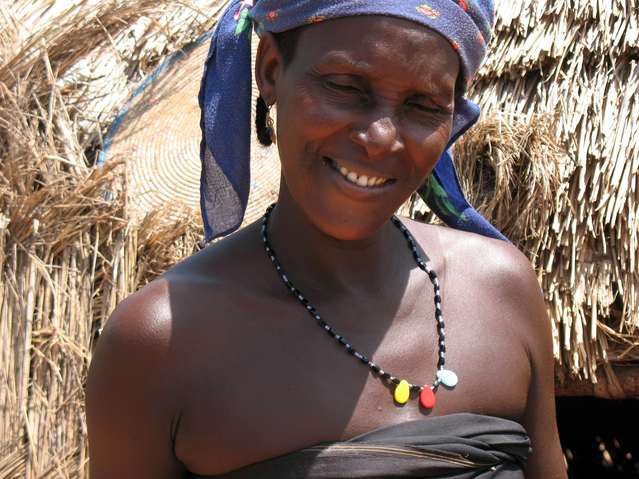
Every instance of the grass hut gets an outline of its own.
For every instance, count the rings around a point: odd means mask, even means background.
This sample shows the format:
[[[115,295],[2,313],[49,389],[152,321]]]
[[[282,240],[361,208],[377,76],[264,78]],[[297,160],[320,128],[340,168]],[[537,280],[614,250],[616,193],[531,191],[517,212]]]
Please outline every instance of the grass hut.
[[[133,227],[127,212],[127,185],[121,164],[116,161],[97,169],[91,166],[105,130],[134,88],[165,56],[212,27],[222,1],[186,0],[74,1],[23,0],[0,5],[0,362],[0,478],[87,477],[86,430],[83,414],[83,383],[97,332],[117,302],[195,248],[200,228],[189,218],[168,226],[151,215]],[[553,323],[559,371],[585,379],[581,390],[606,396],[639,395],[638,375],[621,373],[621,365],[635,363],[639,354],[636,326],[639,322],[637,253],[639,152],[633,132],[638,126],[639,49],[638,0],[611,0],[611,4],[583,0],[540,2],[529,0],[498,0],[497,33],[487,65],[480,74],[473,92],[486,111],[482,124],[455,151],[465,185],[474,200],[533,260],[544,288]],[[414,215],[425,215],[421,204],[413,204]],[[587,385],[599,379],[598,389]]]

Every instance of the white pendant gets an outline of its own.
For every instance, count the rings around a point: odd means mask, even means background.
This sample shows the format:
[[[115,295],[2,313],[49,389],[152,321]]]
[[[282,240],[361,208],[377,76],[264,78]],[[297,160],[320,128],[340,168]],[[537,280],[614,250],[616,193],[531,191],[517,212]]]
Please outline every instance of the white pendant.
[[[444,369],[437,371],[437,378],[441,384],[448,388],[454,388],[458,383],[458,378],[456,374],[452,371]]]

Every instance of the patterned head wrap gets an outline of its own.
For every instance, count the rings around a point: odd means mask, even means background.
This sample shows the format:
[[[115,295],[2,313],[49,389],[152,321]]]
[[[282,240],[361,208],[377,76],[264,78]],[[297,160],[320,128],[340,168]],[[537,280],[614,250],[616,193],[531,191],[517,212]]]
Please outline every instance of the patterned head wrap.
[[[201,207],[207,241],[227,234],[237,229],[242,222],[248,199],[250,174],[251,92],[251,25],[255,25],[257,32],[283,32],[305,25],[336,18],[361,15],[385,15],[410,20],[436,31],[449,41],[461,59],[461,72],[465,85],[470,84],[484,57],[494,18],[493,0],[237,0],[233,0],[222,17],[212,38],[199,97],[203,138],[201,146],[202,171],[201,184]],[[479,116],[479,107],[465,98],[456,98],[453,130],[447,147],[426,183],[418,191],[431,209],[449,226],[505,240],[504,236],[470,206],[462,193],[449,149],[457,139],[476,122]]]

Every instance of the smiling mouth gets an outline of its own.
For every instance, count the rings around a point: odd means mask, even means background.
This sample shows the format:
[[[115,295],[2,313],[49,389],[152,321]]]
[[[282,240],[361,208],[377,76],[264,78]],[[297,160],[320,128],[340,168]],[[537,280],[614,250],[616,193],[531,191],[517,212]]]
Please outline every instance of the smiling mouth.
[[[337,172],[349,182],[363,188],[379,188],[395,182],[396,180],[392,178],[371,176],[364,175],[348,169],[344,166],[339,164],[334,160],[328,157],[323,157],[324,162],[330,167]]]

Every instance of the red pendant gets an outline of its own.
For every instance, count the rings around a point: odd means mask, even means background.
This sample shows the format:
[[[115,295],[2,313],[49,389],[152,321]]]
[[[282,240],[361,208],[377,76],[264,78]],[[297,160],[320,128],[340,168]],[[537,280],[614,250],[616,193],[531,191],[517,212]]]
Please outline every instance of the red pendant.
[[[422,390],[420,394],[420,404],[423,408],[427,409],[431,409],[435,406],[436,400],[435,394],[429,385],[425,385]]]

